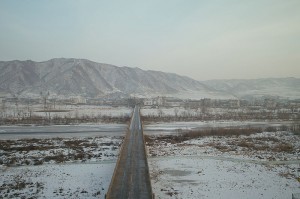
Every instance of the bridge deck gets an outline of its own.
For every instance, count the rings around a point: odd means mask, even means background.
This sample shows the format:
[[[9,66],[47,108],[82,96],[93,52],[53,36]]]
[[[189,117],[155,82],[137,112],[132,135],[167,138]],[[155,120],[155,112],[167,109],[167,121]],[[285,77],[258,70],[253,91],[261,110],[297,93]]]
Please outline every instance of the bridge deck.
[[[140,119],[139,111],[139,107],[135,107],[131,121],[130,127],[128,132],[123,143],[119,158],[117,163],[111,183],[106,197],[108,199],[120,199],[124,198],[137,199],[148,199],[152,198],[152,191],[148,167],[143,135],[142,127]]]

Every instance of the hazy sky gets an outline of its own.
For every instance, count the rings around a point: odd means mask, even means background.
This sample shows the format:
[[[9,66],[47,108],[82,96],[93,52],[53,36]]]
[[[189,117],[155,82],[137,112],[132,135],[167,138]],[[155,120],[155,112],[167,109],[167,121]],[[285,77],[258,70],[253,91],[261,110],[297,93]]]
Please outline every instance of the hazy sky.
[[[117,1],[111,0],[0,0],[0,60],[4,61],[13,60],[26,60],[43,61],[58,57],[75,58],[84,58],[103,63],[108,63],[120,66],[137,67],[148,70],[157,70],[176,73],[188,76],[198,80],[215,79],[275,77],[300,77],[300,0],[155,0],[121,0]]]

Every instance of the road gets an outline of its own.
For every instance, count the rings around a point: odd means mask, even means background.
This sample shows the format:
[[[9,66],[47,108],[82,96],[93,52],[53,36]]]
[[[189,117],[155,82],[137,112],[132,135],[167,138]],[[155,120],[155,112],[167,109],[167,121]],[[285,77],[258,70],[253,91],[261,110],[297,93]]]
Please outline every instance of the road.
[[[141,120],[140,121],[139,107],[135,106],[128,133],[126,135],[114,173],[106,198],[109,199],[148,199],[152,198],[152,191],[146,154],[143,135]]]

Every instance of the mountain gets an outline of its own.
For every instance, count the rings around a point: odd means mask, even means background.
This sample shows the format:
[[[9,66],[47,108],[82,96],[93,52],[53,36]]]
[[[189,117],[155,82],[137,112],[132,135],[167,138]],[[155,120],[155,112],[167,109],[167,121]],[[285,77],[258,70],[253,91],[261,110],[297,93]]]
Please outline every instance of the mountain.
[[[207,97],[233,98],[225,93],[214,90],[200,82],[187,77],[181,76],[175,74],[156,71],[147,71],[137,68],[123,67],[119,67],[112,65],[98,63],[83,59],[74,59],[56,58],[45,62],[23,61],[14,61],[0,62],[0,92],[8,93],[19,96],[28,97],[40,96],[40,92],[48,92],[52,95],[69,97],[72,96],[97,97],[110,96],[127,96],[131,95],[140,96],[158,96],[156,95],[172,96],[176,95],[183,98],[188,98],[190,94],[196,95],[198,98]]]
[[[238,98],[244,98],[246,99],[258,97],[268,97],[273,96],[285,98],[296,99],[300,99],[300,78],[288,77],[290,78],[272,78],[254,79],[242,80],[244,79],[237,80],[239,79],[231,80],[213,80],[203,81],[202,83],[218,91],[227,93],[237,97]]]
[[[146,71],[138,68],[122,67],[118,67],[113,65],[98,63],[83,59],[76,59],[56,58],[45,62],[23,61],[0,61],[0,96],[6,96],[10,95],[22,97],[39,97],[49,92],[52,97],[73,97],[77,96],[90,97],[109,97],[113,98],[133,96],[141,96],[145,97],[152,96],[171,96],[181,98],[199,99],[202,98],[217,98],[221,99],[228,98],[244,98],[266,96],[274,96],[296,98],[300,98],[300,78],[288,78],[245,80],[221,80],[197,81],[187,77],[171,73],[167,73],[156,71]]]

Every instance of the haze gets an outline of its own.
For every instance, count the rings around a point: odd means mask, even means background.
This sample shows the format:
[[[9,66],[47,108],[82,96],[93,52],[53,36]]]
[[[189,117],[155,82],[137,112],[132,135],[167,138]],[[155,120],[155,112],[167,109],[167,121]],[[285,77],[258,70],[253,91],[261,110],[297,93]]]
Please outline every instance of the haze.
[[[67,0],[63,1],[55,0],[33,0],[29,1],[1,0],[0,5],[0,61],[17,60],[25,60],[44,61],[55,57],[78,58],[83,58],[103,63],[107,63],[122,66],[138,67],[147,70],[156,70],[175,73],[191,77],[198,80],[217,79],[279,77],[300,77],[300,24],[300,0],[265,0],[243,1],[234,0],[222,1],[179,0],[125,1],[80,0]]]

